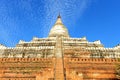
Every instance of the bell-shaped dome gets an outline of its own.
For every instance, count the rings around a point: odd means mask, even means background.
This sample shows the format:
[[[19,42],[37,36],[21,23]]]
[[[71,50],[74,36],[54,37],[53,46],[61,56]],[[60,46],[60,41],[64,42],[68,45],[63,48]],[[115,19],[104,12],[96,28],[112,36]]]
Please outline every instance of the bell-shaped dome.
[[[50,31],[49,36],[50,37],[54,37],[58,36],[69,37],[68,30],[67,29],[63,24],[61,18],[61,16],[59,15],[56,22]]]

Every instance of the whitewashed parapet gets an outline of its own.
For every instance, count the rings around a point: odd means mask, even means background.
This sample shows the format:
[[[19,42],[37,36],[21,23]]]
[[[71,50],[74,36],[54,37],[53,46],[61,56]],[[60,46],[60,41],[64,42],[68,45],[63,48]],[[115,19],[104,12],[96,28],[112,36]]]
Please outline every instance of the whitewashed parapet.
[[[101,41],[99,40],[92,42],[96,44],[101,44]]]

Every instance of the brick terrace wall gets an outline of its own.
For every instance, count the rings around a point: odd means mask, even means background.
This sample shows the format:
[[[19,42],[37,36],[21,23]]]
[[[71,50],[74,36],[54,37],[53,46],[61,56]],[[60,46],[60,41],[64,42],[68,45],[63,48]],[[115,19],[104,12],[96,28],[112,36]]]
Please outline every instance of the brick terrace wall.
[[[54,66],[55,58],[0,58],[0,80],[52,80],[54,77]],[[107,59],[93,58],[95,59],[89,58],[64,58],[64,63],[66,75],[66,80],[92,80],[90,79],[103,80],[107,79],[110,80],[116,80],[115,71],[115,66],[120,63],[117,59]]]
[[[120,63],[117,59],[107,59],[93,58],[95,59],[89,58],[64,58],[65,62],[65,66],[64,64],[66,71],[66,77],[71,78],[67,80],[89,80],[93,79],[98,80],[117,80],[115,74],[116,74],[115,69],[116,64]]]
[[[54,60],[54,58],[46,58],[48,59],[44,58],[0,58],[0,80],[48,80],[48,78],[52,78],[53,76]],[[43,76],[44,74],[44,78]]]

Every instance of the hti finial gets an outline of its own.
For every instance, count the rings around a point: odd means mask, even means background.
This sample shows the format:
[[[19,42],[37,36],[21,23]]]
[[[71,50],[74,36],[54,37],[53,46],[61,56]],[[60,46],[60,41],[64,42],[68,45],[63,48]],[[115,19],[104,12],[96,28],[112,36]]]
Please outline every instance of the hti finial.
[[[58,18],[62,18],[61,17],[59,12]]]

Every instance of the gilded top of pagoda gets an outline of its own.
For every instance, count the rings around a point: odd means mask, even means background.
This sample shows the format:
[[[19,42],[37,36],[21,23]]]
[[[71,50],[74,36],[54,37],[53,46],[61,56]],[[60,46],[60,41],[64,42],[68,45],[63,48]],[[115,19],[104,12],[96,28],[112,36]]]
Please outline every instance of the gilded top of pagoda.
[[[57,18],[56,22],[50,31],[49,36],[50,37],[57,37],[58,36],[69,37],[68,30],[67,29],[62,22],[60,14]]]

